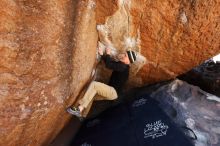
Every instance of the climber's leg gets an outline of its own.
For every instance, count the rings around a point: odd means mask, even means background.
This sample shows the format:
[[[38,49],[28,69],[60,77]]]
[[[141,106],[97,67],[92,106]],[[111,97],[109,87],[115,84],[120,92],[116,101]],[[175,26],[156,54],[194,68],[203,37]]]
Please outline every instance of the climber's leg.
[[[118,95],[117,94],[116,90],[112,87],[103,83],[99,82],[93,81],[90,85],[88,89],[83,97],[79,102],[80,106],[84,107],[82,108],[87,108],[87,107],[91,101],[92,101],[96,93],[99,95],[101,95],[103,101],[104,100],[112,100],[116,99]],[[99,97],[101,96],[96,96]],[[95,99],[98,100],[100,99]]]
[[[83,111],[83,110],[88,108],[89,106],[90,103],[91,105],[93,101],[96,94],[100,95],[102,96],[102,100],[113,100],[117,98],[117,94],[116,90],[112,87],[100,82],[93,81],[89,86],[85,94],[81,100],[78,101],[79,105],[78,107],[74,107],[67,109],[68,112],[79,117]],[[99,98],[98,100],[100,100]]]

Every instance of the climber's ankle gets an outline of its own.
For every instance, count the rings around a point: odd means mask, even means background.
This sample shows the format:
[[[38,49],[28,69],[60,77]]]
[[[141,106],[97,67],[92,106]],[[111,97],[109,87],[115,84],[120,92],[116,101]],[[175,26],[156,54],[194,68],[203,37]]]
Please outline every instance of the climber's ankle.
[[[84,107],[82,105],[79,105],[78,107],[81,113],[84,109]]]

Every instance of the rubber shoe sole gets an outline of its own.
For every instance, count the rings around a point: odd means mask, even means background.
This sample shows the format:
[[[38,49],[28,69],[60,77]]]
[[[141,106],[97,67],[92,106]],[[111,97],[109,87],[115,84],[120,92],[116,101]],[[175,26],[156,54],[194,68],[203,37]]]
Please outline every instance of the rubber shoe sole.
[[[70,107],[66,109],[68,110],[67,111],[69,114],[77,116],[79,118],[81,118],[82,117],[80,112],[78,108],[73,109]]]

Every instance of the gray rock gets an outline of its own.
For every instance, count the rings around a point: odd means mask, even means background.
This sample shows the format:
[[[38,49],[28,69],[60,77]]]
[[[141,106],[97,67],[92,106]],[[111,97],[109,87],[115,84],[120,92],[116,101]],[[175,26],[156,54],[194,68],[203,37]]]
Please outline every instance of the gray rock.
[[[199,66],[195,68],[194,68],[188,72],[178,77],[180,79],[186,81],[191,84],[198,86],[202,89],[206,91],[215,95],[220,96],[220,62],[214,62],[213,60],[209,60]]]
[[[194,131],[198,138],[195,142],[195,146],[220,146],[220,98],[218,97],[203,91],[199,87],[191,85],[183,81],[176,79],[170,83],[159,87],[159,88],[151,93],[152,97],[160,102],[160,105],[165,112],[180,126],[186,126]]]

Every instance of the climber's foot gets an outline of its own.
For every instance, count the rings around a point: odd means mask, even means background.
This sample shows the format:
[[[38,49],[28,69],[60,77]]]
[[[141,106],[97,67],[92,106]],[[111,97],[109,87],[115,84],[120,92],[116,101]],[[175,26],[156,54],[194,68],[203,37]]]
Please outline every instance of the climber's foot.
[[[67,107],[67,112],[70,114],[74,115],[79,118],[82,118],[82,116],[79,108],[77,107],[69,107],[68,109]]]

